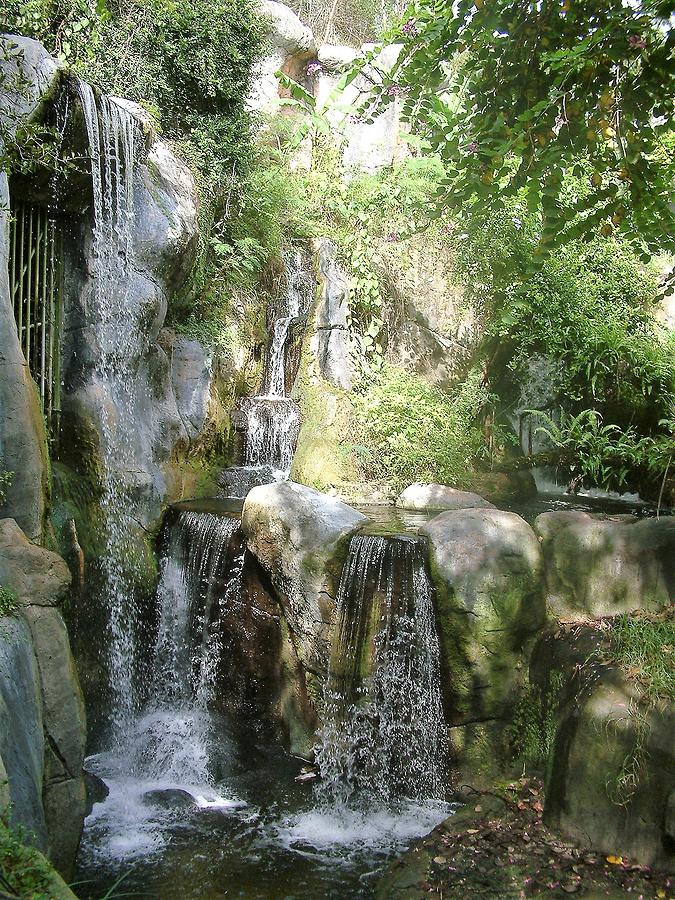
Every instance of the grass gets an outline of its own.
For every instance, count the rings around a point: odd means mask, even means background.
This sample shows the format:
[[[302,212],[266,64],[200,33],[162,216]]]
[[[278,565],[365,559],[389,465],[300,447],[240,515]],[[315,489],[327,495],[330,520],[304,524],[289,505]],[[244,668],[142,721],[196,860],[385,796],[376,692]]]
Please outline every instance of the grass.
[[[48,898],[54,896],[53,871],[44,857],[37,851],[24,843],[26,836],[20,829],[10,829],[5,822],[0,820],[0,889],[11,896],[26,898]]]
[[[12,615],[18,607],[18,602],[16,596],[13,591],[0,585],[0,617]]]
[[[644,613],[618,616],[611,627],[609,653],[628,678],[639,683],[649,704],[654,705],[663,700],[672,700],[675,696],[675,604],[660,613],[651,615]]]

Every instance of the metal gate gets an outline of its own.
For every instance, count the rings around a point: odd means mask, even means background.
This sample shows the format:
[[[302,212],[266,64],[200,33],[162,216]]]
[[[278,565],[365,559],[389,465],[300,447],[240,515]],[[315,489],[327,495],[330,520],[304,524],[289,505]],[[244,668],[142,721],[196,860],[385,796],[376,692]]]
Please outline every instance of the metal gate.
[[[9,272],[11,294],[19,339],[32,376],[38,387],[50,441],[55,441],[58,435],[60,412],[61,375],[60,364],[60,338],[62,322],[62,235],[57,223],[50,215],[46,207],[12,198],[11,203]]]

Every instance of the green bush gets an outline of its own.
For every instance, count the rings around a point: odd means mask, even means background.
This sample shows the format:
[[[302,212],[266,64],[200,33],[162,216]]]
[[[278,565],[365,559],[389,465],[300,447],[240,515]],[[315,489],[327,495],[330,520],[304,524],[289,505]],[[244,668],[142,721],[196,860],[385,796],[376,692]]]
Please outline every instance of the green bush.
[[[0,585],[0,617],[12,615],[18,607],[18,604],[16,596],[13,591]]]
[[[39,900],[54,897],[54,874],[46,859],[38,852],[24,843],[27,836],[20,831],[11,829],[4,821],[0,820],[0,886],[12,896],[24,898],[35,898]]]
[[[389,481],[396,490],[416,481],[429,482],[435,481],[459,487],[470,485],[474,462],[483,450],[484,438],[477,424],[478,417],[487,397],[479,371],[470,373],[455,395],[449,395],[431,385],[422,378],[385,365],[379,374],[363,385],[355,400],[355,409],[359,430],[356,450],[367,473],[372,477]]]

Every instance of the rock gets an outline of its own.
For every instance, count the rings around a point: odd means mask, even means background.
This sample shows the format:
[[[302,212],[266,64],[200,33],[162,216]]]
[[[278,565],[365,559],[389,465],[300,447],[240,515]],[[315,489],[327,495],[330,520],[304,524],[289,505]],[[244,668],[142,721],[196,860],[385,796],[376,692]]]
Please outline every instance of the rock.
[[[541,553],[535,534],[527,523],[515,514],[493,509],[478,508],[442,512],[419,530],[430,539],[431,569],[437,592],[437,606],[442,655],[445,702],[450,726],[459,726],[493,719],[504,722],[508,718],[525,679],[528,651],[533,637],[546,621]]]
[[[164,347],[169,356],[171,371],[171,380],[180,417],[190,440],[195,440],[201,434],[208,419],[211,396],[212,374],[212,356],[199,342],[173,335],[165,340]]]
[[[43,723],[45,738],[45,764],[43,793],[49,857],[59,871],[68,873],[73,863],[79,842],[86,808],[86,795],[82,770],[85,750],[86,726],[84,703],[65,625],[59,611],[50,607],[28,606],[22,612],[31,630],[40,678]]]
[[[395,502],[398,507],[415,510],[450,510],[474,508],[494,508],[493,504],[476,494],[471,492],[460,491],[445,485],[433,483],[429,484],[416,483],[407,487],[399,496]]]
[[[45,750],[39,672],[32,643],[31,633],[26,623],[18,617],[0,618],[0,753],[8,782],[8,790],[11,802],[10,824],[23,826],[34,835],[34,842],[41,850],[47,847],[47,829],[43,804],[43,782]]]
[[[250,109],[272,114],[278,112],[280,97],[279,82],[276,76],[277,71],[282,70],[296,81],[305,81],[304,69],[308,60],[314,56],[317,50],[312,32],[289,7],[273,0],[262,0],[260,9],[262,17],[268,21],[268,40],[269,52],[259,63],[249,101]]]
[[[348,322],[350,281],[337,262],[337,250],[335,244],[327,239],[321,239],[317,244],[316,250],[318,256],[321,288],[314,315],[311,345],[321,376],[333,386],[348,391],[352,386],[353,376]]]
[[[86,808],[85,812],[86,816],[90,815],[95,804],[104,802],[109,795],[109,788],[103,780],[98,776],[86,770],[83,772],[86,795]]]
[[[675,790],[675,712],[671,703],[668,707],[648,707],[634,688],[610,670],[598,674],[591,687],[564,707],[560,715],[546,786],[545,820],[548,825],[605,854],[628,856],[643,865],[659,867],[671,872],[675,861],[675,848],[672,837],[672,800]],[[639,757],[635,755],[639,744],[643,748]]]
[[[149,805],[158,806],[164,809],[179,809],[194,808],[196,805],[194,797],[186,791],[181,789],[159,789],[147,791],[143,795],[143,801]]]
[[[29,38],[17,35],[3,34],[0,37],[0,80],[3,96],[0,111],[0,119],[10,134],[14,134],[23,119],[29,120],[38,115],[43,104],[55,91],[65,67],[49,54],[42,44]]]
[[[246,498],[242,514],[242,529],[247,539],[248,548],[256,557],[270,578],[291,631],[299,660],[311,672],[325,672],[329,654],[329,632],[334,613],[334,601],[349,537],[368,521],[367,517],[339,501],[308,487],[291,482],[255,487]]]
[[[629,612],[638,608],[657,611],[669,603],[675,594],[675,517],[637,520],[631,517],[611,517],[578,511],[546,512],[537,518],[534,526],[541,542],[546,565],[546,576],[549,607],[558,618],[572,620]]]
[[[70,586],[71,578],[67,565],[59,555],[31,543],[13,519],[0,519],[0,584],[10,589],[15,593],[20,604],[38,606],[54,606],[62,601]]]

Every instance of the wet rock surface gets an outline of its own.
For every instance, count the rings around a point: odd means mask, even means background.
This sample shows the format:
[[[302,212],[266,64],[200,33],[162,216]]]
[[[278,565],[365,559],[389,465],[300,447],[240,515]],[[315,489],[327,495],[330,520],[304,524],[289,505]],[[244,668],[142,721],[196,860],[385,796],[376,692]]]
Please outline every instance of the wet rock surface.
[[[396,505],[401,508],[417,510],[446,510],[476,508],[495,508],[493,504],[476,493],[458,490],[445,485],[434,483],[427,484],[415,483],[406,488],[399,496],[396,501]]]
[[[639,608],[656,611],[669,603],[675,595],[675,517],[667,517],[638,520],[630,516],[611,516],[591,514],[581,511],[546,512],[537,518],[534,527],[541,543],[546,565],[548,603],[557,618],[572,620],[628,612]]]

